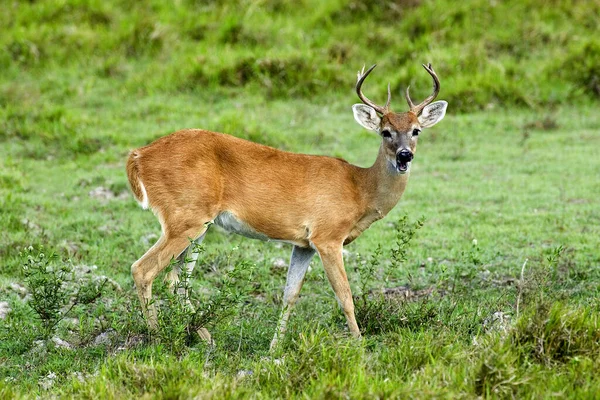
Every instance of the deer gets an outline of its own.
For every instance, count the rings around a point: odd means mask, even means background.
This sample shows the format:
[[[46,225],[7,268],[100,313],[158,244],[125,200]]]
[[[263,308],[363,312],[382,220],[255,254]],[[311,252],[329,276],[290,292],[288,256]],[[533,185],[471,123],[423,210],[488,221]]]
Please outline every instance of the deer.
[[[354,118],[361,126],[378,134],[381,140],[376,160],[371,167],[363,168],[334,157],[287,152],[225,134],[198,129],[180,130],[130,152],[126,164],[127,176],[133,195],[142,208],[152,210],[160,222],[162,233],[156,243],[139,259],[132,264],[131,271],[144,316],[151,331],[157,328],[157,310],[152,301],[152,282],[175,259],[179,260],[165,278],[172,285],[178,282],[181,271],[191,273],[199,257],[198,248],[212,223],[230,232],[261,240],[287,242],[293,246],[283,294],[283,306],[270,348],[273,352],[284,335],[291,312],[298,299],[309,265],[315,254],[320,257],[327,278],[346,319],[350,334],[360,339],[361,335],[355,316],[353,299],[344,265],[342,249],[361,235],[370,225],[386,216],[398,203],[405,190],[416,151],[417,139],[422,130],[433,126],[445,117],[448,102],[434,101],[440,90],[440,82],[431,65],[422,64],[433,80],[433,92],[423,102],[414,105],[407,86],[405,95],[409,111],[396,113],[390,109],[391,92],[389,83],[387,87],[387,101],[384,106],[377,105],[362,94],[362,85],[377,64],[358,72],[355,90],[362,103],[352,105]],[[211,341],[210,333],[203,327],[197,331],[204,340]]]

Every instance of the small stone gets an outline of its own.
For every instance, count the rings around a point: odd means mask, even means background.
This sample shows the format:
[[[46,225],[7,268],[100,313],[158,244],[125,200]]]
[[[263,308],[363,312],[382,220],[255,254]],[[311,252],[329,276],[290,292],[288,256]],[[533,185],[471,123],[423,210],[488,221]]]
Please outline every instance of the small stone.
[[[149,246],[152,244],[150,243],[155,243],[158,238],[158,235],[155,233],[150,233],[141,237],[141,241],[144,246]]]
[[[15,292],[17,294],[22,298],[24,298],[27,294],[28,291],[27,290],[24,286],[17,283],[11,283],[10,286],[11,290]]]
[[[240,370],[239,372],[238,370],[237,377],[238,379],[242,379],[246,377],[254,375],[252,370]]]
[[[47,390],[49,390],[54,384],[54,382],[57,377],[56,373],[52,372],[51,371],[48,375],[43,378],[39,380],[38,384],[40,385],[42,389]]]
[[[11,308],[9,307],[9,303],[5,301],[1,301],[3,302],[0,302],[0,319],[5,319],[10,311],[11,311]]]
[[[77,318],[65,318],[63,321],[65,324],[71,328],[74,328],[78,326],[79,324],[79,319]]]
[[[483,321],[483,326],[484,330],[489,331],[498,331],[507,332],[510,326],[511,322],[511,315],[500,311],[497,311]]]
[[[76,378],[79,382],[84,383],[87,376],[83,374],[83,373],[79,371],[76,371],[72,373],[72,376]]]
[[[70,350],[73,349],[73,345],[58,337],[54,337],[51,339],[54,344],[55,344],[56,347],[68,349]]]
[[[110,345],[116,335],[115,331],[111,329],[111,330],[106,331],[101,333],[95,337],[94,341],[94,345],[98,346],[103,345]]]
[[[278,258],[274,260],[273,261],[273,267],[277,269],[283,269],[288,267],[287,262],[282,258]]]

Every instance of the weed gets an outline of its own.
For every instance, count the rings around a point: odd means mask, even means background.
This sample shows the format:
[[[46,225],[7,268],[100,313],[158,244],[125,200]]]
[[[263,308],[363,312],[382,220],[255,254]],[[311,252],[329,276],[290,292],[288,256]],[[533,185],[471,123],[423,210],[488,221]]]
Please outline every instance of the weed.
[[[54,334],[57,324],[69,315],[73,308],[77,305],[85,306],[93,303],[101,297],[106,280],[99,282],[79,282],[75,285],[73,279],[73,270],[68,264],[60,261],[56,254],[45,255],[42,247],[37,251],[30,247],[22,255],[24,260],[22,268],[27,288],[31,295],[31,299],[28,304],[36,313],[41,326],[41,337],[47,339]]]
[[[394,227],[396,234],[394,247],[391,250],[391,256],[392,268],[399,268],[408,258],[408,252],[410,243],[415,236],[418,230],[422,228],[425,222],[424,215],[411,224],[408,219],[408,215],[404,214],[394,223]]]
[[[597,98],[600,98],[600,66],[597,61],[600,57],[600,41],[594,36],[582,45],[571,50],[568,55],[561,68],[562,74],[572,81],[587,93]]]
[[[225,272],[217,286],[217,291],[207,296],[197,296],[190,284],[191,273],[186,268],[182,268],[179,275],[180,279],[170,290],[166,290],[158,311],[159,328],[156,334],[159,341],[166,346],[170,352],[180,355],[185,351],[187,347],[197,342],[199,329],[212,326],[234,316],[238,311],[240,305],[246,300],[248,293],[254,266],[246,260],[235,264],[232,269]],[[204,253],[204,248],[193,243],[194,248],[193,252]],[[192,259],[184,259],[176,262],[190,263]],[[172,263],[171,268],[175,267]]]
[[[515,328],[510,335],[511,343],[521,349],[525,355],[543,364],[550,364],[554,362],[564,363],[575,357],[595,357],[600,351],[600,321],[597,314],[587,307],[574,309],[567,307],[560,303],[551,304],[544,302],[532,308],[519,320]]]
[[[394,330],[402,326],[406,326],[408,319],[406,315],[408,310],[405,304],[407,300],[413,300],[410,296],[394,295],[386,296],[384,291],[378,290],[374,291],[369,289],[377,279],[383,253],[380,243],[367,260],[363,261],[361,257],[357,257],[357,268],[359,273],[360,289],[360,294],[355,297],[355,313],[359,325],[365,334],[377,334]],[[409,246],[416,233],[424,224],[424,216],[412,223],[410,223],[406,214],[394,223],[396,235],[395,244],[391,251],[391,264],[393,269],[399,269],[402,263],[407,261]],[[426,315],[432,310],[421,309],[423,318],[427,319]],[[421,305],[428,309],[427,303],[422,301]]]

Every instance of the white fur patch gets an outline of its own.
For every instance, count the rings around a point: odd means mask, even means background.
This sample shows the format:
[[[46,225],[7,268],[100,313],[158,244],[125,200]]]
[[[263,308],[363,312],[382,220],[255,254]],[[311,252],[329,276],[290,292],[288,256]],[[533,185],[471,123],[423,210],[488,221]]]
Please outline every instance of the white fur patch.
[[[141,180],[138,180],[142,193],[142,199],[139,203],[144,210],[148,209],[149,207],[149,202],[147,192],[143,183]]]
[[[255,229],[245,222],[238,218],[232,213],[228,211],[224,211],[217,215],[217,216],[214,220],[214,224],[221,227],[227,231],[241,235],[250,238],[262,240],[270,240],[270,238],[264,234],[255,230]]]

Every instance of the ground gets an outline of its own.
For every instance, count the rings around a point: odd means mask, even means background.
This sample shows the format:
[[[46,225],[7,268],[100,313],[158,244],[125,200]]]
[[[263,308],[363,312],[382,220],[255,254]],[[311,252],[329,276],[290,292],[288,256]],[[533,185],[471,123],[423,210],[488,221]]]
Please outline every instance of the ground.
[[[167,398],[398,397],[403,398],[548,397],[593,398],[600,390],[599,369],[600,207],[600,121],[595,57],[600,51],[592,31],[599,2],[558,2],[553,9],[531,2],[473,2],[454,8],[447,2],[302,2],[298,9],[284,1],[205,3],[182,2],[172,8],[156,4],[129,8],[124,2],[44,2],[13,6],[0,23],[9,32],[0,39],[0,225],[0,397]],[[290,245],[249,240],[211,227],[197,267],[189,280],[199,314],[193,315],[157,280],[157,302],[162,311],[160,332],[151,335],[144,325],[129,268],[156,240],[161,230],[153,213],[141,209],[129,193],[124,166],[128,151],[180,128],[195,127],[219,131],[291,151],[336,156],[365,167],[375,160],[380,138],[357,125],[352,116],[354,74],[365,63],[380,63],[363,89],[369,98],[383,99],[387,81],[392,81],[392,109],[406,110],[402,91],[408,83],[415,98],[426,95],[431,83],[419,63],[431,61],[443,84],[439,98],[450,101],[446,119],[421,135],[408,187],[398,206],[347,248],[344,255],[364,340],[352,340],[317,257],[313,262],[281,348],[275,355],[267,352],[279,315]],[[209,347],[187,328],[205,322],[217,343]],[[310,21],[304,17],[307,8],[315,14]]]

